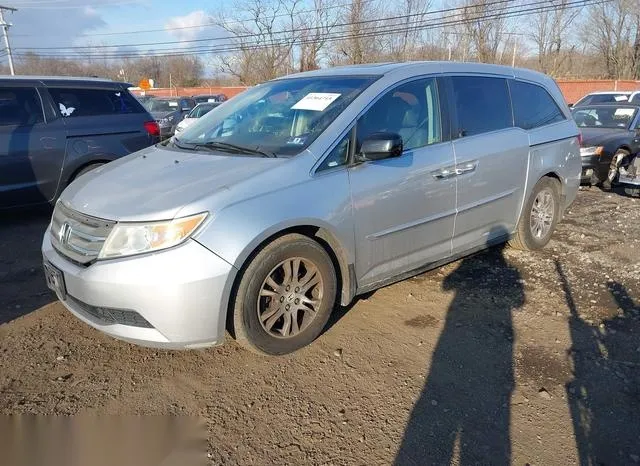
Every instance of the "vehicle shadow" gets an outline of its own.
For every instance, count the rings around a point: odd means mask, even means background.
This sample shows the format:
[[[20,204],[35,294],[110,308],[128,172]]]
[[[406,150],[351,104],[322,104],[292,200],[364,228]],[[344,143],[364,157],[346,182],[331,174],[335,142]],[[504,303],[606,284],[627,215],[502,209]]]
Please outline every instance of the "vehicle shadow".
[[[593,324],[586,322],[580,315],[573,296],[570,284],[561,264],[556,259],[556,267],[570,313],[569,326],[572,342],[569,354],[573,364],[573,379],[566,386],[580,463],[585,465],[635,464],[640,462],[640,343],[637,337],[640,332],[640,306],[629,294],[627,289],[619,283],[611,282],[606,285],[619,309],[618,316]]]
[[[42,269],[42,263],[41,244],[43,235],[49,223],[51,215],[51,207],[44,207],[0,212],[0,324],[4,323],[29,313],[55,300],[54,296],[47,288]]]
[[[510,427],[510,400],[514,385],[512,312],[524,305],[525,296],[520,273],[504,259],[502,245],[464,259],[454,271],[445,278],[442,289],[456,292],[447,313],[446,321],[432,357],[431,368],[420,396],[413,408],[395,461],[396,465],[419,464],[450,464],[455,458],[459,464],[509,464],[511,458]]]

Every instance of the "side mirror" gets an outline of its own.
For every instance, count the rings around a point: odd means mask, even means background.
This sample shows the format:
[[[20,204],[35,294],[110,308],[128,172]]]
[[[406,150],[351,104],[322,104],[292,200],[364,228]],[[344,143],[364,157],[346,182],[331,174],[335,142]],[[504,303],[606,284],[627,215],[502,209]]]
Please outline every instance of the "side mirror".
[[[358,157],[361,161],[375,161],[400,156],[403,151],[403,142],[401,136],[395,133],[385,133],[381,132],[372,134],[362,142],[361,148]]]

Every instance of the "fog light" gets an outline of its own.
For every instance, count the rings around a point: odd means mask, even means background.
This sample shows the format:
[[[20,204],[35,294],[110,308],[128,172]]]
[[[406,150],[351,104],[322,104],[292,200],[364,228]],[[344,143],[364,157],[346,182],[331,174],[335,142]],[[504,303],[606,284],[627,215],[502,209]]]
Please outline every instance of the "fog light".
[[[593,169],[587,169],[585,173],[586,176],[589,177],[593,175]]]

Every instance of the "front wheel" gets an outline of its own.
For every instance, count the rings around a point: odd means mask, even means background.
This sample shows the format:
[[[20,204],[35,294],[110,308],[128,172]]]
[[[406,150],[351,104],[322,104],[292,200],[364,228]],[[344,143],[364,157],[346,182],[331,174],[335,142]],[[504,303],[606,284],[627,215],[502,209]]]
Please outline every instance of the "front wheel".
[[[237,341],[246,348],[256,352],[272,355],[287,354],[311,343],[320,333],[328,321],[336,299],[337,281],[335,270],[330,256],[319,244],[308,237],[298,234],[288,234],[273,241],[256,254],[242,274],[235,296],[232,331]]]
[[[560,186],[558,181],[548,177],[544,177],[535,185],[530,197],[525,205],[514,237],[510,240],[509,245],[517,249],[528,250],[535,250],[543,248],[549,241],[560,217],[561,208],[560,203]]]

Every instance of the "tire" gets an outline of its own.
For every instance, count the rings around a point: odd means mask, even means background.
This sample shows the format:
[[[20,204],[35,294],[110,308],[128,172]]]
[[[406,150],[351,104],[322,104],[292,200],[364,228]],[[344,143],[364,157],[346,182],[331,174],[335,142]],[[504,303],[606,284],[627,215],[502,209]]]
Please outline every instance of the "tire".
[[[549,241],[561,216],[560,199],[560,184],[556,179],[545,177],[538,181],[525,205],[514,236],[509,242],[510,246],[516,249],[525,250],[535,250],[542,249]],[[541,219],[540,215],[544,216],[546,213],[546,219],[543,224],[534,222],[534,219]],[[548,201],[551,205],[547,208],[544,207]],[[551,218],[547,217],[552,214]]]
[[[94,170],[104,165],[104,163],[94,163],[85,166],[78,171],[73,177],[70,182],[74,181],[81,176]]]
[[[308,237],[298,234],[287,234],[270,243],[257,253],[243,272],[233,298],[232,334],[240,345],[254,352],[270,355],[285,355],[309,344],[316,339],[326,325],[334,306],[337,292],[337,278],[332,260],[322,246]],[[297,266],[298,274],[293,274]],[[290,278],[287,282],[287,269]]]
[[[612,161],[616,159],[619,155],[623,156],[620,163],[617,168],[617,171],[616,176],[612,182],[612,184],[617,184],[619,173],[620,167],[622,167],[623,163],[626,158],[627,161],[630,155],[630,152],[624,149],[618,149],[614,154],[612,158]],[[608,178],[608,172],[607,174],[607,180]]]

